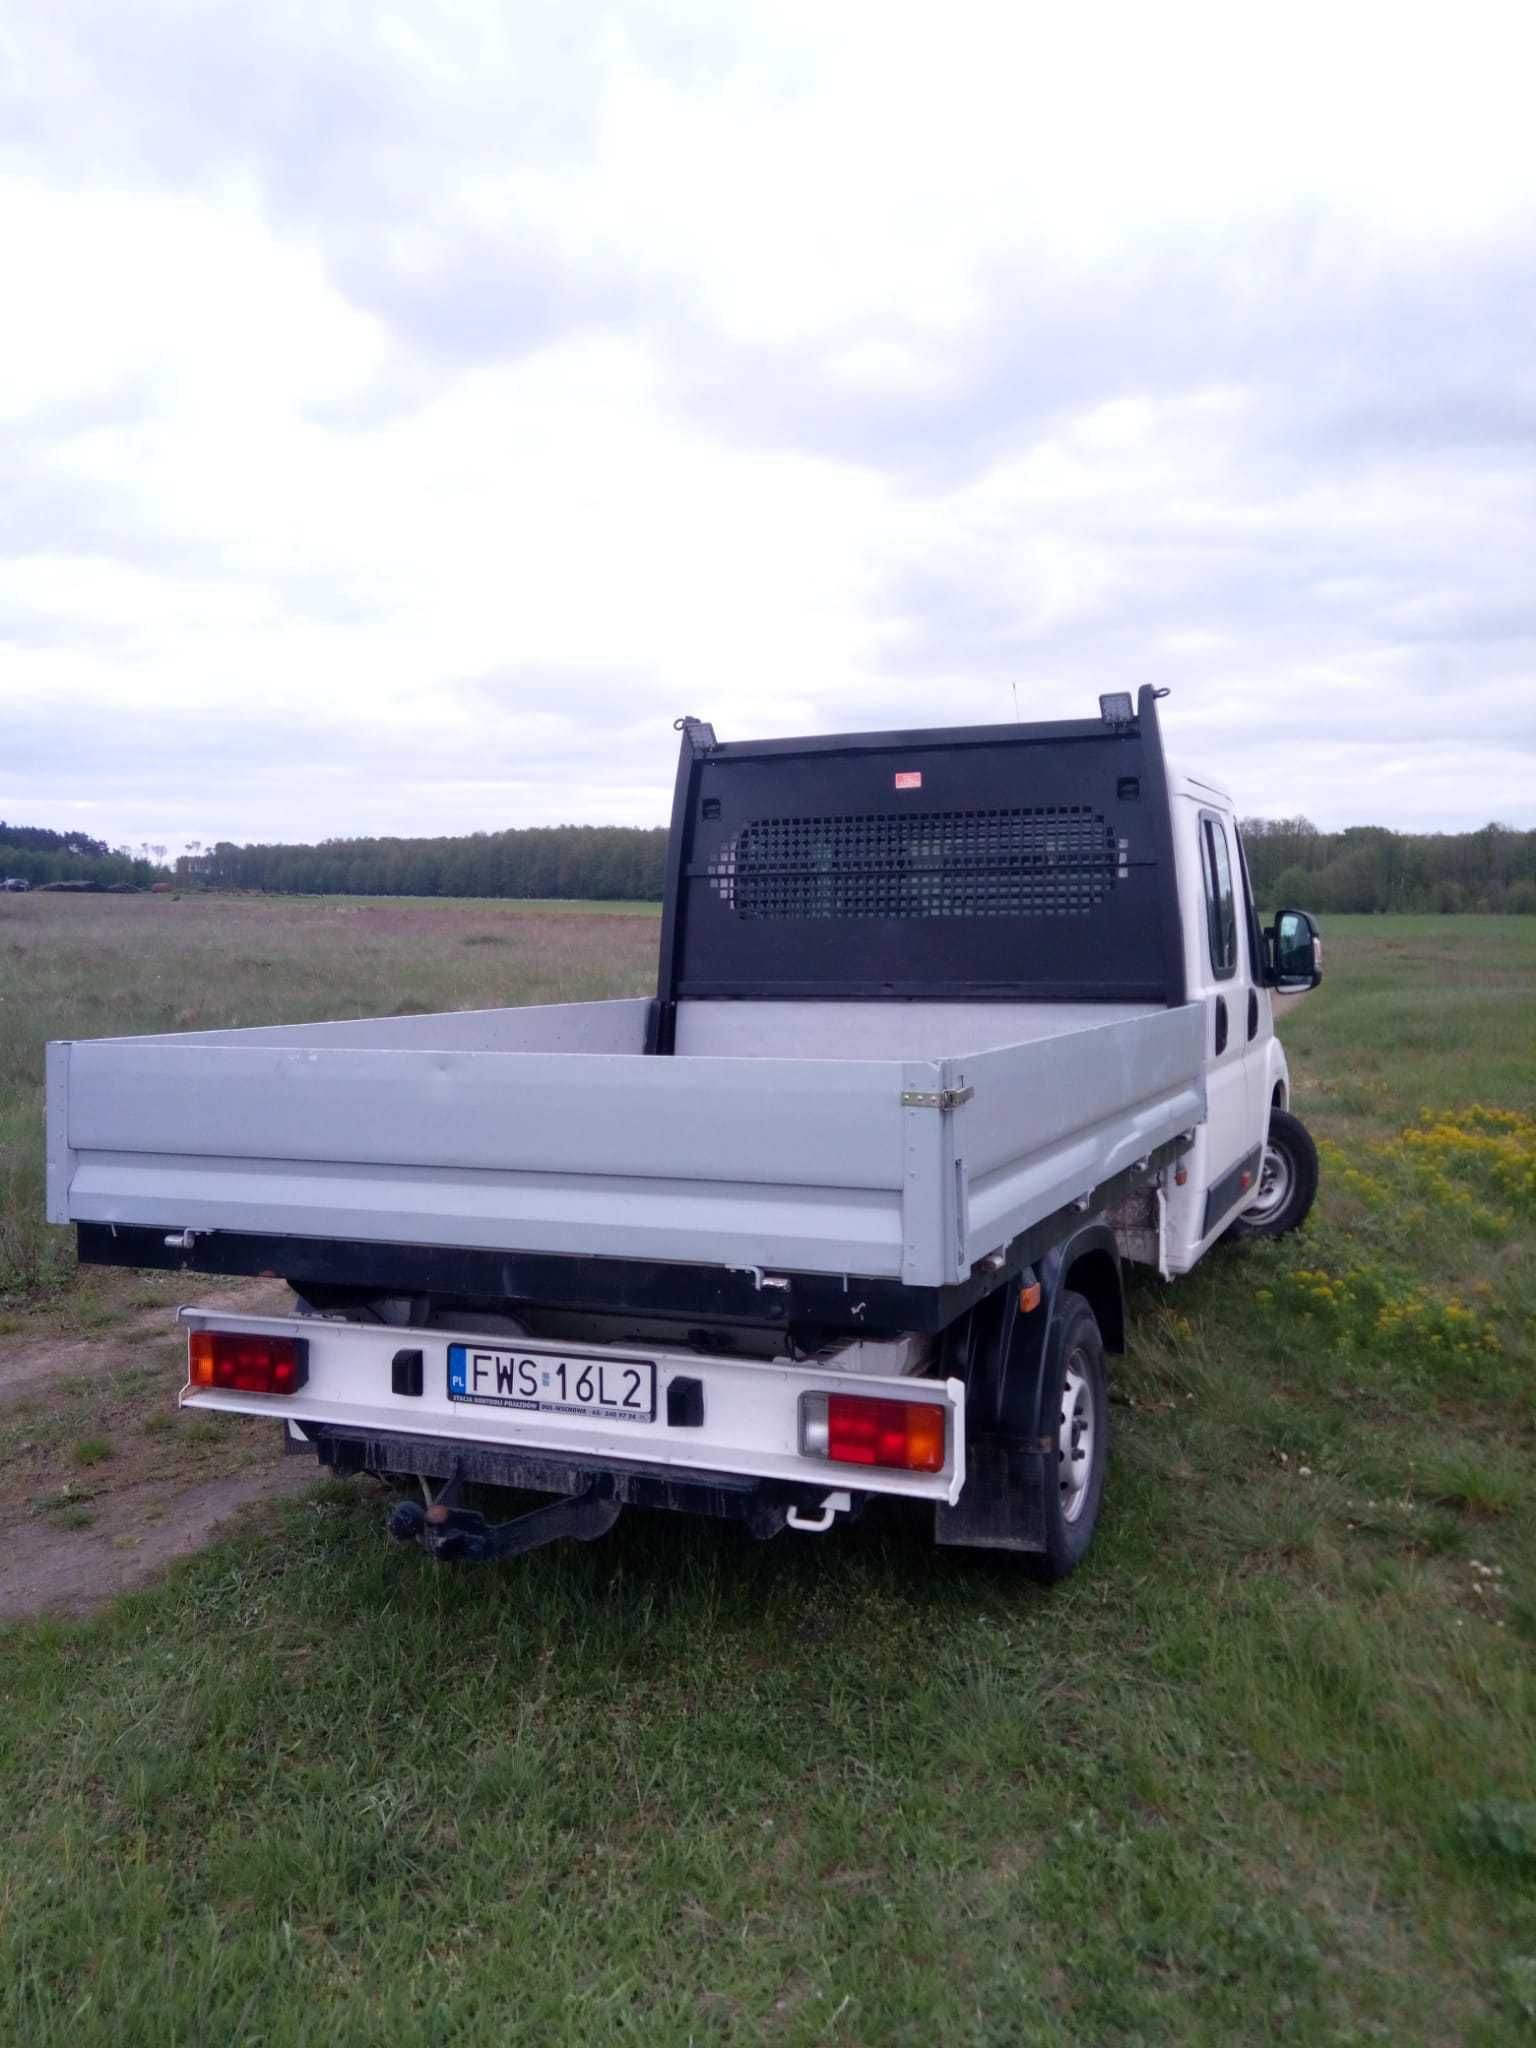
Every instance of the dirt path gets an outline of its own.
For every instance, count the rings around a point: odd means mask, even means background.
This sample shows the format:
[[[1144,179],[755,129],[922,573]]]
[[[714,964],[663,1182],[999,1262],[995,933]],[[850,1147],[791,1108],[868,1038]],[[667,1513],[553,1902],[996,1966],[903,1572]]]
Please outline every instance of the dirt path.
[[[170,1562],[203,1546],[228,1517],[256,1502],[293,1494],[316,1482],[316,1467],[311,1459],[283,1459],[275,1450],[271,1465],[172,1490],[151,1482],[114,1491],[89,1529],[55,1529],[39,1523],[25,1524],[7,1536],[5,1558],[0,1564],[0,1624],[43,1613],[86,1615],[122,1592],[145,1584]]]
[[[0,1405],[8,1395],[28,1386],[75,1376],[96,1376],[119,1367],[138,1345],[172,1339],[177,1334],[173,1311],[166,1307],[127,1313],[104,1336],[87,1338],[53,1334],[0,1341]],[[290,1290],[282,1282],[254,1281],[235,1286],[195,1289],[199,1305],[254,1314],[288,1314],[293,1299]]]
[[[102,1336],[36,1336],[0,1341],[0,1623],[47,1612],[81,1616],[149,1580],[175,1559],[203,1546],[228,1517],[259,1502],[293,1494],[316,1480],[311,1460],[283,1456],[279,1432],[271,1423],[178,1411],[175,1397],[184,1379],[183,1348],[169,1311],[129,1312]],[[283,1312],[292,1298],[278,1283],[260,1282],[198,1291],[201,1302],[251,1313]]]

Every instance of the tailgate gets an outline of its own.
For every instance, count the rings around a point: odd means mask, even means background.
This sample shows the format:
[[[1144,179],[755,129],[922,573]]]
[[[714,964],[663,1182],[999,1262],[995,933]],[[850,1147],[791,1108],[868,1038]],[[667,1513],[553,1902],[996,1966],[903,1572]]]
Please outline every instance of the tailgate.
[[[102,1040],[50,1047],[50,1219],[335,1238],[884,1275],[902,1273],[904,1191],[919,1166],[902,1145],[901,1062],[685,1059],[611,1055]]]

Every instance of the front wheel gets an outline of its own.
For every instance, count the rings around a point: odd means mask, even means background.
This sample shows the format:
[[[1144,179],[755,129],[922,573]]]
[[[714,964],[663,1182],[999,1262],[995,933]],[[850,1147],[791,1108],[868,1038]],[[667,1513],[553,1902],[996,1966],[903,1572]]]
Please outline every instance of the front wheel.
[[[1064,1291],[1058,1299],[1047,1359],[1043,1409],[1047,1434],[1055,1437],[1054,1470],[1047,1459],[1044,1508],[1045,1549],[1025,1557],[1026,1567],[1034,1577],[1050,1583],[1063,1578],[1079,1564],[1091,1544],[1102,1504],[1109,1447],[1109,1409],[1102,1334],[1089,1302],[1073,1291]]]
[[[1251,1203],[1231,1227],[1234,1235],[1244,1237],[1278,1238],[1300,1227],[1310,1212],[1318,1189],[1319,1163],[1315,1142],[1301,1121],[1289,1112],[1277,1108],[1271,1111],[1269,1132],[1262,1159],[1259,1186]]]

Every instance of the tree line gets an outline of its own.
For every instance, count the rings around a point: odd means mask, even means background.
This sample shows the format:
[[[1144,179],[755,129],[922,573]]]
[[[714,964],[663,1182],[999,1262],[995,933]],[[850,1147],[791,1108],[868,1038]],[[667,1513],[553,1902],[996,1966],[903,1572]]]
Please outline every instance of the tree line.
[[[1536,913],[1536,831],[1523,831],[1495,823],[1461,834],[1405,834],[1372,825],[1323,833],[1304,817],[1277,820],[1249,819],[1241,827],[1256,899],[1264,910],[1297,907],[1319,912]]]
[[[143,886],[170,878],[185,886],[283,893],[657,900],[662,892],[667,833],[663,827],[579,826],[531,827],[459,837],[330,839],[316,844],[237,845],[226,841],[184,854],[168,869],[161,846],[111,848],[86,834],[0,824],[0,873],[38,883],[63,880]],[[1290,905],[1325,912],[1536,912],[1536,833],[1494,824],[1464,834],[1407,834],[1369,825],[1328,833],[1299,818],[1245,820],[1242,828],[1256,896],[1265,912]]]
[[[664,828],[561,826],[524,828],[455,838],[329,840],[316,845],[220,845],[177,861],[177,878],[210,886],[306,893],[657,900],[662,892],[667,833]],[[1536,912],[1536,833],[1491,824],[1471,833],[1411,835],[1369,825],[1322,833],[1306,818],[1246,820],[1242,828],[1256,895],[1265,909],[1294,905],[1320,911]]]
[[[667,831],[663,827],[567,826],[519,828],[460,837],[331,839],[315,845],[236,845],[224,842],[176,861],[176,879],[205,886],[289,893],[630,900],[656,900],[662,892]]]
[[[126,847],[111,849],[105,842],[78,831],[60,832],[44,828],[12,825],[0,819],[0,879],[17,878],[37,887],[50,882],[67,881],[90,884],[104,888],[120,885],[148,887],[167,873],[155,857],[163,857],[166,848],[144,847],[138,855]]]

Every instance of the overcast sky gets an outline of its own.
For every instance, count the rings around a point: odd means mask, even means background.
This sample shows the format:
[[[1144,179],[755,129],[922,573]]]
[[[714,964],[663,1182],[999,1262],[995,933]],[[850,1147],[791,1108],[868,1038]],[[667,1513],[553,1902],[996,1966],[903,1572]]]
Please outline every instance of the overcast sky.
[[[10,0],[0,24],[0,815],[137,843],[468,830],[559,820],[663,821],[682,711],[709,717],[723,737],[1013,717],[1091,714],[1099,690],[1168,685],[1167,730],[1184,761],[1218,771],[1247,811],[1435,829],[1536,820],[1536,58],[1529,5],[1031,6],[796,0],[402,5]]]

